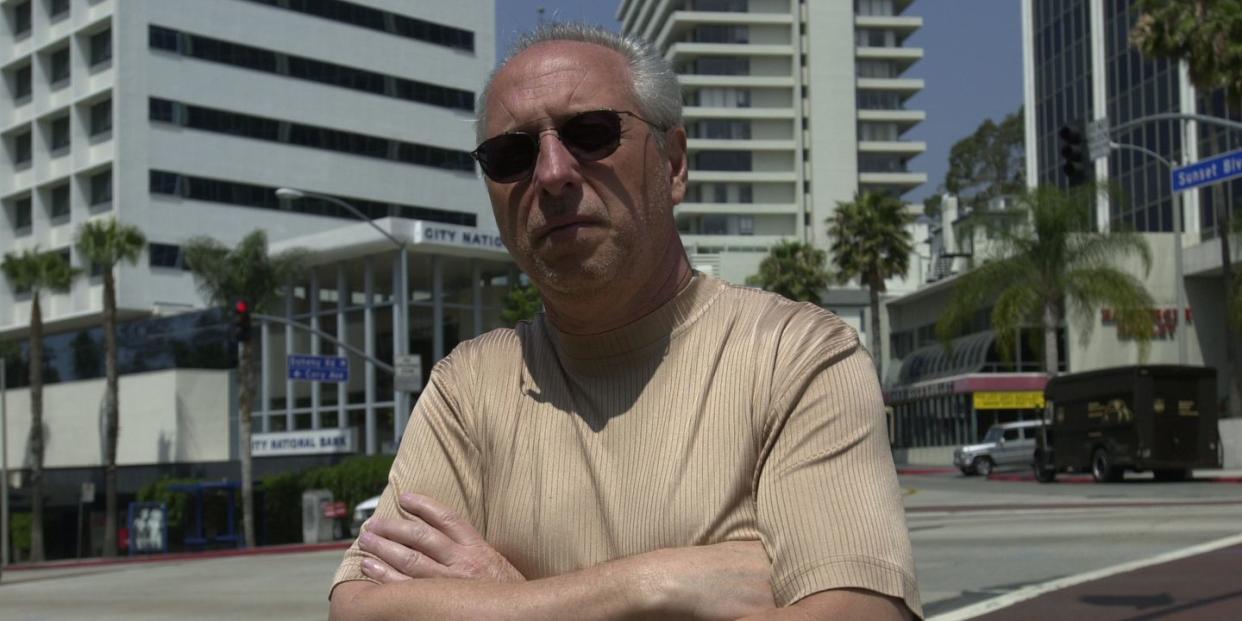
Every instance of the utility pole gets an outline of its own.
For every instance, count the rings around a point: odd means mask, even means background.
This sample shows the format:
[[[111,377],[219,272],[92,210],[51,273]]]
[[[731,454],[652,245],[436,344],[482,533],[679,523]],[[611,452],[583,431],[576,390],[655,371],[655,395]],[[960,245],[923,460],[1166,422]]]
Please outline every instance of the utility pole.
[[[9,524],[7,450],[7,387],[6,382],[7,370],[5,357],[0,356],[0,572],[9,562]]]

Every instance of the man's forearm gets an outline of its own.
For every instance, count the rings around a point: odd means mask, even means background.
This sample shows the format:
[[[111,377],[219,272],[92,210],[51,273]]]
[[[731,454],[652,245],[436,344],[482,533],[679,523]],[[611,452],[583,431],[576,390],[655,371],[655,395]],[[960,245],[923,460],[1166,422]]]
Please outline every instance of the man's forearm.
[[[535,620],[556,619],[626,619],[642,613],[658,609],[660,589],[655,583],[655,578],[640,564],[627,559],[621,559],[572,573],[533,581],[509,583],[450,579],[420,579],[380,585],[364,581],[345,582],[337,586],[332,595],[330,618],[334,621],[374,620],[527,619]]]

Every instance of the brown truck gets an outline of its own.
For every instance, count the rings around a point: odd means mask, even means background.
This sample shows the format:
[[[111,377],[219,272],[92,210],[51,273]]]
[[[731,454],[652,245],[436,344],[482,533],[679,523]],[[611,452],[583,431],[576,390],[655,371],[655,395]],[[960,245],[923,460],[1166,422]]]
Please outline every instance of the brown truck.
[[[1043,428],[1037,437],[1033,467],[1038,480],[1051,483],[1059,472],[1090,471],[1097,482],[1119,482],[1127,470],[1139,472],[1152,471],[1157,480],[1184,480],[1194,468],[1221,467],[1221,450],[1218,426],[1216,371],[1210,368],[1172,365],[1138,365],[1062,375],[1050,380],[1044,392],[1048,405]]]

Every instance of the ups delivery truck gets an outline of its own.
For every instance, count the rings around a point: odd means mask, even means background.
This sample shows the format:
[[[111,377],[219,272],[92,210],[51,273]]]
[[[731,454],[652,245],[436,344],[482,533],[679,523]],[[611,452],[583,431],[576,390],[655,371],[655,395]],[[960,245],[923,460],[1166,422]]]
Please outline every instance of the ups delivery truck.
[[[1058,472],[1090,471],[1097,482],[1121,481],[1125,471],[1152,471],[1157,480],[1183,480],[1191,469],[1220,467],[1221,458],[1217,408],[1216,371],[1210,368],[1170,365],[1138,365],[1062,375],[1050,380],[1044,392],[1049,408],[1037,442],[1033,466],[1038,480],[1051,483]]]

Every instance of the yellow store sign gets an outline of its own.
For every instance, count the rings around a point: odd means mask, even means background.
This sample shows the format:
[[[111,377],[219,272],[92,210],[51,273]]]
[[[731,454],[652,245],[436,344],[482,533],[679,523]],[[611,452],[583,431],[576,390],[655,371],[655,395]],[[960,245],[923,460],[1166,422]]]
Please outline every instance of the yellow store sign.
[[[975,410],[1022,409],[1036,409],[1045,407],[1044,395],[1042,391],[1009,391],[1005,392],[973,392],[973,402]]]

